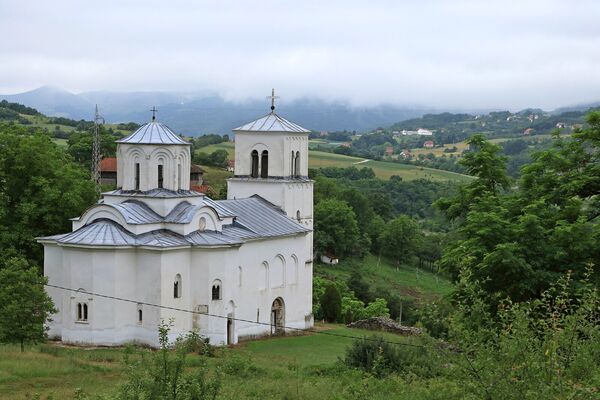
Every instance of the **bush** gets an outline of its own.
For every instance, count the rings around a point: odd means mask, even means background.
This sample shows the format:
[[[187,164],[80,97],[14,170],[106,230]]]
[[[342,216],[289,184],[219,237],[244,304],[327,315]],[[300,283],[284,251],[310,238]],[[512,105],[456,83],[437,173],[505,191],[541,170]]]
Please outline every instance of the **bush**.
[[[433,352],[430,352],[428,347],[424,346],[420,346],[393,344],[386,341],[380,336],[371,336],[356,340],[347,348],[343,362],[348,366],[360,369],[370,373],[380,378],[391,373],[411,373],[424,378],[430,378],[439,374],[438,359]]]
[[[331,322],[336,322],[340,320],[342,308],[342,300],[339,292],[337,288],[333,283],[329,283],[326,287],[323,295],[321,299],[321,305],[323,317],[326,321]]]

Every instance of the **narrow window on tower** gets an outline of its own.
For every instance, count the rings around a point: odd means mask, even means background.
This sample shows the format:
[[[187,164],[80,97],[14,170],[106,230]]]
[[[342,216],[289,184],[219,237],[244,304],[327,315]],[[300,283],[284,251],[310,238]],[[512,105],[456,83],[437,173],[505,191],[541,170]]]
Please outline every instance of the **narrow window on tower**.
[[[269,151],[265,150],[262,152],[261,159],[261,178],[267,178],[268,176],[268,152]]]
[[[292,151],[291,154],[290,172],[290,176],[295,176],[294,165],[295,165],[294,158],[294,151]]]
[[[163,165],[158,165],[158,188],[163,188]]]
[[[135,190],[139,190],[140,186],[140,165],[139,163],[135,163]]]
[[[296,152],[295,163],[295,177],[300,177],[301,174],[300,169],[300,151]]]
[[[258,164],[259,162],[258,157],[258,153],[255,149],[251,154],[251,177],[256,178],[258,177]]]
[[[182,171],[181,164],[178,164],[177,168],[178,180],[178,190],[181,190],[182,188]]]

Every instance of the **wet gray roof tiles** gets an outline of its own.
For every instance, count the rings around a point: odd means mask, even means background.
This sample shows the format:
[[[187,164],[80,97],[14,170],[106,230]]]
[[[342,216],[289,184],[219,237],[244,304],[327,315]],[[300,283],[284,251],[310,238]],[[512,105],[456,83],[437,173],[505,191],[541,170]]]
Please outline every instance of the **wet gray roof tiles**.
[[[235,132],[244,132],[248,131],[255,132],[282,132],[305,133],[310,133],[310,131],[281,117],[274,112],[271,112],[265,116],[234,129],[232,130]]]
[[[257,195],[246,199],[214,201],[209,199],[215,209],[231,216],[236,216],[233,224],[224,226],[222,232],[208,231],[195,231],[185,236],[166,229],[157,230],[137,235],[129,231],[114,221],[107,219],[99,219],[71,233],[46,237],[38,239],[53,241],[62,244],[121,247],[136,246],[143,246],[161,248],[166,248],[186,246],[224,246],[239,245],[248,240],[291,235],[309,232],[310,230],[291,219],[277,207]],[[165,221],[169,222],[180,221],[189,222],[193,216],[195,210],[203,205],[192,205],[187,202],[183,202],[176,206],[167,217],[161,217],[144,204],[136,201],[129,201],[113,206],[120,211],[128,223],[145,223],[139,221]]]
[[[151,144],[174,145],[192,145],[184,140],[176,134],[167,126],[156,121],[152,121],[143,125],[131,134],[124,138],[117,141],[117,143],[132,144]]]

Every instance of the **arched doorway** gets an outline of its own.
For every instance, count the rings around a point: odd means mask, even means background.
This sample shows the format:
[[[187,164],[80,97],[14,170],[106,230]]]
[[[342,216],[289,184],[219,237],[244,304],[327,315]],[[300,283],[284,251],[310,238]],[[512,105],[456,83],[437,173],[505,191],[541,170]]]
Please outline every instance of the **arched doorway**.
[[[282,298],[278,297],[273,301],[271,311],[271,334],[284,334],[285,318],[285,306]]]
[[[233,301],[229,301],[227,308],[228,313],[227,314],[226,337],[227,342],[226,343],[227,345],[231,345],[236,343],[235,332],[235,318],[234,313],[235,309],[235,305]]]

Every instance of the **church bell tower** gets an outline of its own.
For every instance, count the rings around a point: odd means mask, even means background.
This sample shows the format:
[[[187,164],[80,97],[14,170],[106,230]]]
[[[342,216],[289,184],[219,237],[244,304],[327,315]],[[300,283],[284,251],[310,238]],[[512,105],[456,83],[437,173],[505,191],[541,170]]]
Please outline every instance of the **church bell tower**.
[[[313,181],[308,178],[308,138],[310,131],[275,114],[275,97],[274,92],[268,97],[271,101],[271,113],[235,129],[235,169],[234,176],[228,180],[228,199],[244,198],[258,195],[284,210],[288,216],[311,229],[313,224]]]

